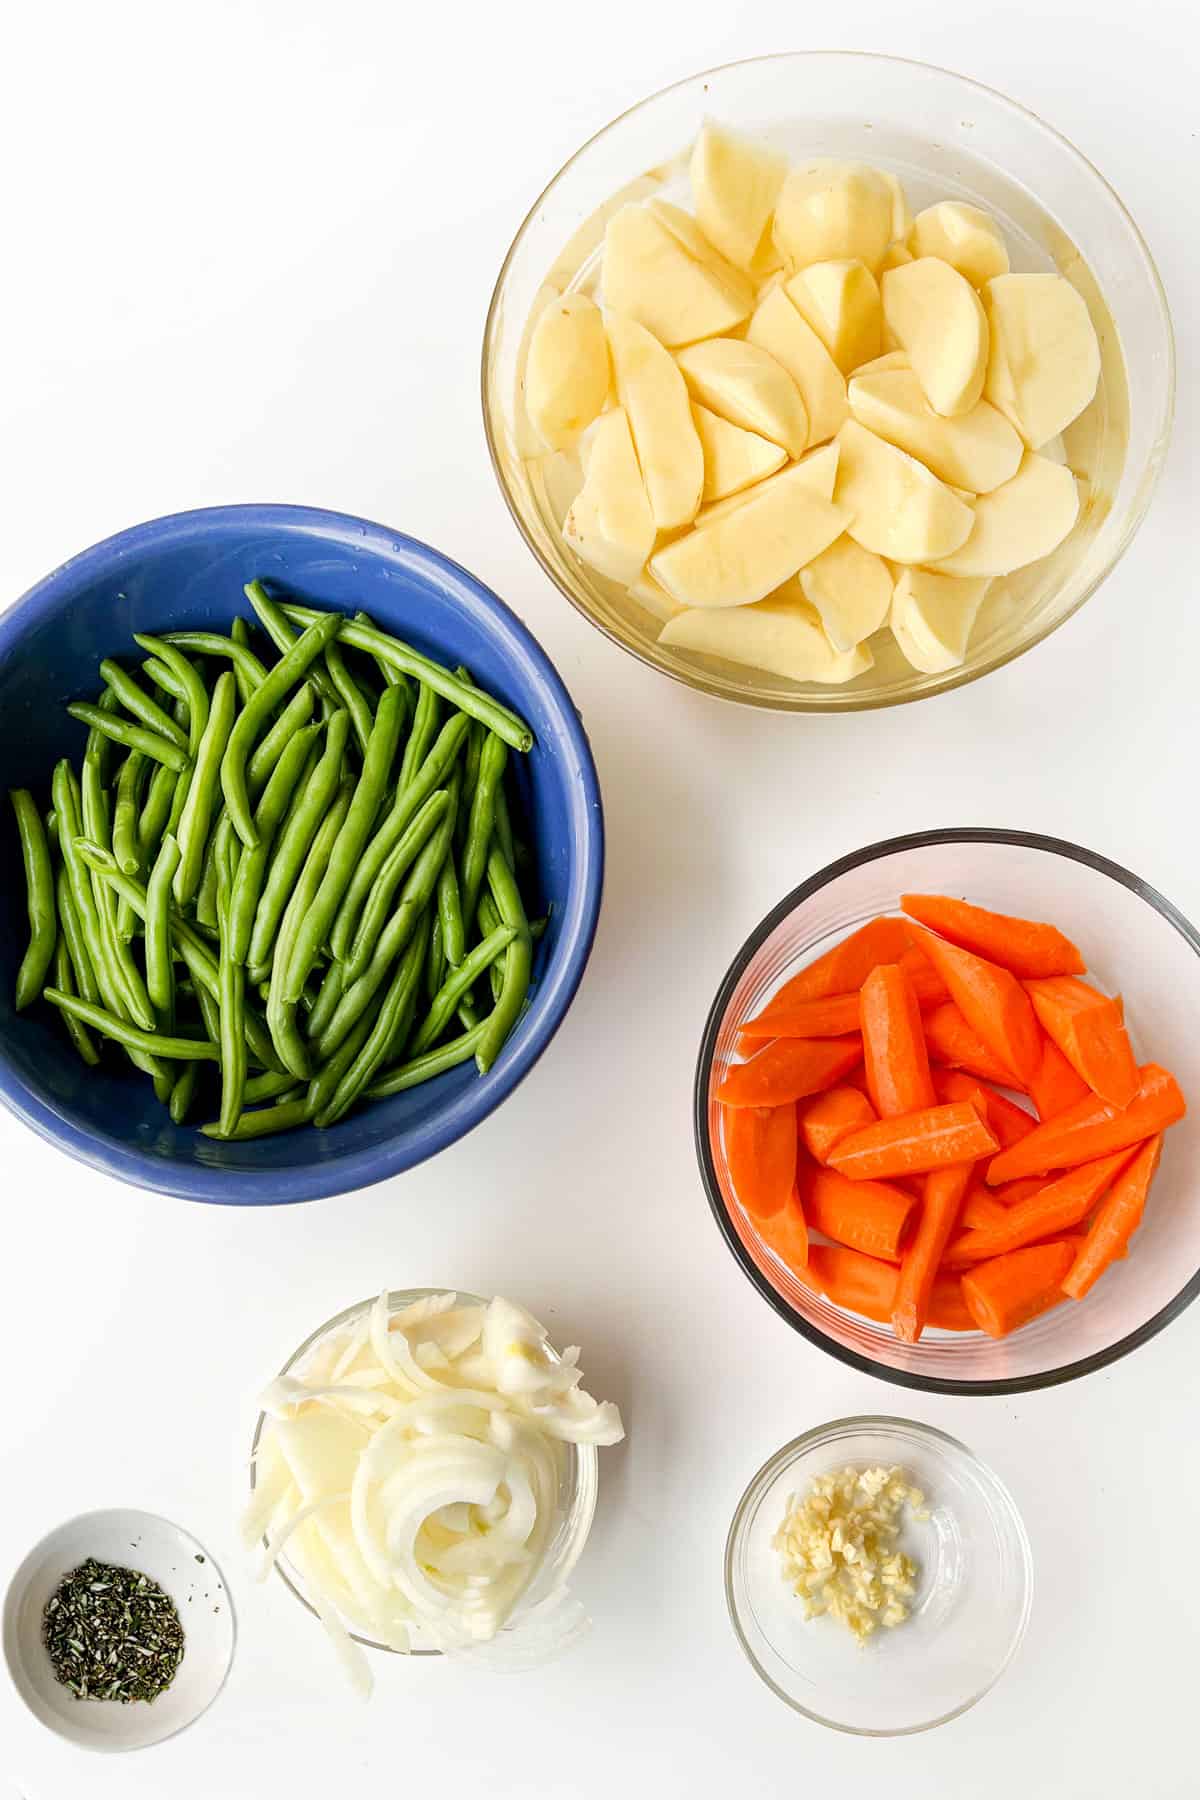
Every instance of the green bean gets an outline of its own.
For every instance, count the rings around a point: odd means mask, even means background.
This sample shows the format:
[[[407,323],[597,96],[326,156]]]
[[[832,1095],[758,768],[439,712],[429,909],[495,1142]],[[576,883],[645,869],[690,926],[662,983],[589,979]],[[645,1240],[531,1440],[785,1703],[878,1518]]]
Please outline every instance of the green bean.
[[[487,933],[497,928],[501,924],[499,912],[489,891],[481,895],[477,916],[480,932]],[[488,970],[493,1003],[499,998],[502,982],[502,969],[500,963],[493,963]]]
[[[201,874],[194,901],[194,913],[196,926],[215,936],[218,931],[217,896],[217,873],[216,854],[219,840],[228,835],[228,815],[226,809],[221,806],[209,834]]]
[[[452,844],[454,819],[452,810],[448,807],[440,823],[425,845],[408,875],[397,904],[380,937],[370,962],[360,977],[346,988],[328,1025],[315,1041],[316,1052],[322,1059],[330,1055],[359,1018],[384,980],[393,961],[407,946],[434,894],[441,865]]]
[[[167,712],[142,689],[134,677],[111,659],[103,659],[100,664],[100,673],[123,707],[149,729],[186,751],[189,739]]]
[[[448,1023],[460,999],[469,992],[472,985],[517,937],[519,928],[513,924],[505,924],[493,931],[465,957],[462,963],[443,984],[434,999],[426,1016],[412,1040],[411,1048],[414,1055],[420,1055],[434,1044]]]
[[[472,723],[462,762],[463,776],[463,789],[456,835],[460,848],[465,844],[470,821],[470,815],[478,780],[480,756],[486,733],[476,721]]]
[[[242,647],[248,648],[250,641],[249,627],[244,617],[239,615],[233,619],[230,629],[230,636],[232,641]],[[253,688],[247,677],[243,663],[234,663],[234,672],[237,683],[239,703],[244,706],[249,700]]]
[[[99,1001],[100,995],[92,959],[82,932],[75,900],[65,862],[59,868],[56,878],[56,892],[57,908],[62,933],[74,971],[76,989],[82,997],[94,1003]]]
[[[180,746],[150,729],[109,715],[99,707],[86,702],[72,702],[65,708],[69,714],[92,727],[102,735],[131,749],[138,749],[155,760],[178,771],[185,767],[188,755]]]
[[[256,580],[244,586],[243,591],[275,647],[282,657],[292,648],[299,635],[284,615],[278,603],[269,596],[261,582]],[[335,685],[322,665],[323,660],[314,663],[308,673],[308,680],[313,690],[321,699],[328,716],[342,705]]]
[[[54,954],[58,935],[55,887],[48,840],[40,812],[30,792],[24,788],[9,792],[16,819],[25,877],[30,939],[18,971],[15,1002],[18,1012],[39,997]]]
[[[290,1004],[299,1000],[382,806],[404,716],[405,697],[400,689],[385,689],[372,728],[360,777],[313,903],[299,924],[290,960],[284,971],[284,999]]]
[[[111,976],[112,990],[107,1001],[115,1012],[148,1030],[154,1027],[155,1017],[139,970],[116,928],[116,897],[89,867],[89,878],[95,909],[98,937],[104,944],[104,966]],[[80,774],[82,831],[116,867],[111,851],[111,826],[107,788],[103,785],[101,755],[90,749],[85,755]]]
[[[298,731],[307,726],[312,714],[314,691],[310,683],[304,683],[298,689],[256,748],[248,763],[248,782],[251,796],[257,799],[283,754],[287,744]]]
[[[107,782],[110,771],[109,767],[112,750],[111,739],[96,726],[91,725],[86,742],[85,756],[97,762],[101,781]],[[119,711],[119,702],[109,686],[105,686],[99,696],[97,704],[101,712],[116,716]]]
[[[341,628],[342,615],[325,614],[320,622],[308,628],[272,669],[237,718],[229,735],[221,765],[221,783],[228,808],[239,836],[248,848],[253,848],[257,841],[247,788],[247,761],[265,723]]]
[[[198,1073],[198,1064],[190,1061],[184,1067],[172,1086],[169,1102],[170,1117],[175,1124],[182,1125],[185,1121],[193,1101]]]
[[[98,1051],[86,1026],[70,1013],[61,1013],[62,1017],[69,1036],[77,1053],[86,1065],[95,1066],[100,1060]],[[53,964],[55,985],[60,991],[73,995],[76,989],[71,956],[64,936],[58,939],[54,951]]]
[[[147,656],[142,663],[142,671],[155,687],[176,702],[184,698],[185,690],[179,679],[169,666],[156,656]]]
[[[218,1060],[218,1047],[215,1042],[157,1033],[128,1024],[113,1013],[54,987],[45,989],[45,998],[51,1003],[124,1046],[150,1057],[163,1057],[172,1060]]]
[[[317,832],[284,912],[275,944],[270,991],[267,1002],[267,1024],[278,1057],[300,1080],[307,1080],[311,1073],[310,1056],[296,1023],[296,1003],[288,1001],[285,994],[284,972],[290,965],[297,936],[305,919],[309,914],[351,802],[354,785],[348,780],[343,782],[337,797]]]
[[[445,790],[438,790],[426,802],[387,856],[369,892],[352,946],[344,959],[345,980],[352,983],[364,971],[390,915],[393,897],[402,878],[452,805],[452,796]]]
[[[373,725],[373,710],[366,696],[346,664],[339,645],[335,641],[326,646],[324,654],[325,668],[339,700],[349,714],[361,752],[365,757]],[[405,703],[401,716],[407,711]]]
[[[279,923],[314,839],[340,782],[343,756],[351,721],[343,710],[333,716],[326,729],[325,747],[311,774],[297,789],[294,806],[281,828],[277,848],[269,864],[254,920],[247,960],[252,971],[271,961]]]
[[[130,752],[122,765],[117,781],[112,823],[112,840],[114,856],[126,874],[135,875],[141,870],[141,851],[138,830],[139,808],[139,781],[146,764],[143,755],[136,750]]]
[[[343,621],[340,640],[348,647],[365,650],[386,660],[402,672],[412,675],[473,718],[477,719],[518,751],[528,751],[533,745],[533,733],[517,715],[482,691],[460,680],[441,665],[422,656],[413,648],[385,632],[349,621]],[[284,603],[282,610],[289,621],[308,626],[328,615],[307,607]]]
[[[366,1098],[383,1099],[418,1085],[469,1060],[476,1053],[489,1023],[484,1021],[443,1046],[385,1072],[367,1088]]]
[[[422,685],[418,692],[411,728],[405,747],[398,779],[398,791],[403,792],[413,783],[428,758],[438,730],[441,709],[439,698],[432,688]]]
[[[494,795],[493,828],[497,844],[512,869],[516,869],[514,842],[508,800],[503,779],[496,783]]]
[[[187,710],[188,741],[189,755],[195,759],[208,720],[209,700],[204,680],[190,659],[172,641],[149,634],[134,634],[134,641],[146,652],[163,663],[174,677]]]
[[[423,986],[426,999],[431,1002],[440,990],[446,966],[442,943],[441,920],[436,908],[436,897],[435,907],[423,972],[424,978]],[[448,856],[447,862],[453,859]]]
[[[172,950],[171,884],[180,859],[180,849],[175,837],[169,834],[164,839],[147,884],[145,908],[145,959],[148,994],[155,1008],[162,1013],[169,1013],[172,1004],[174,983]]]
[[[248,1077],[245,1084],[243,1097],[245,1105],[249,1106],[265,1100],[279,1098],[293,1090],[296,1085],[294,1076],[288,1071],[278,1072],[268,1071],[260,1075]]]
[[[372,653],[372,659],[386,685],[404,686],[408,690],[408,678],[393,665]],[[376,629],[374,622],[366,612],[360,610],[354,614],[353,622],[372,630]]]
[[[306,1022],[306,1032],[311,1040],[319,1037],[332,1017],[345,986],[345,964],[333,960],[326,970],[314,1004]]]
[[[243,965],[248,957],[255,916],[275,837],[298,785],[321,727],[304,726],[289,739],[264,788],[255,813],[255,823],[259,841],[253,849],[244,851],[239,861],[231,894],[229,928],[230,954]]]
[[[233,882],[232,846],[224,842],[217,852],[217,901],[220,936],[219,979],[221,1098],[219,1122],[222,1134],[227,1137],[233,1131],[242,1112],[246,1077],[245,1000],[245,973],[243,965],[232,956],[230,948],[230,905]]]
[[[516,928],[517,933],[505,951],[502,987],[492,1012],[484,1023],[482,1036],[475,1054],[479,1074],[486,1074],[493,1065],[524,1006],[531,974],[531,941],[524,909],[513,873],[500,850],[493,845],[487,864],[487,880],[502,923]]]
[[[178,781],[177,773],[162,765],[156,765],[151,774],[139,820],[138,833],[141,867],[147,866],[156,854],[167,824]]]
[[[220,790],[224,757],[236,726],[234,722],[237,709],[236,683],[231,672],[224,671],[214,687],[209,718],[194,765],[189,789],[176,832],[180,850],[180,861],[174,876],[173,893],[177,904],[182,908],[193,898],[200,881],[214,804]]]
[[[248,1141],[294,1128],[308,1122],[307,1103],[302,1098],[282,1101],[274,1105],[243,1113],[226,1141]],[[217,1121],[200,1127],[201,1134],[210,1137],[226,1138]]]
[[[401,957],[370,1032],[339,1082],[332,1096],[315,1115],[316,1126],[326,1129],[345,1114],[369,1084],[388,1053],[393,1042],[405,1032],[415,1006],[421,969],[425,956],[423,933],[418,931]]]
[[[369,1007],[329,1058],[318,1066],[307,1088],[306,1098],[310,1119],[328,1106],[346,1073],[354,1062],[372,1031],[383,1004],[384,996],[382,992],[374,997]]]
[[[465,954],[465,935],[458,877],[453,857],[448,857],[442,866],[437,889],[437,902],[443,952],[446,963],[452,968],[458,968]]]
[[[464,923],[469,928],[473,922],[487,865],[493,830],[495,794],[507,761],[508,749],[503,740],[489,733],[481,747],[477,781],[471,803],[462,863],[461,900]]]
[[[190,650],[202,655],[230,659],[236,668],[240,668],[244,678],[253,689],[258,689],[266,679],[267,671],[261,661],[252,650],[221,634],[200,630],[165,633],[162,641],[184,650]]]
[[[365,900],[389,855],[428,799],[439,787],[451,769],[467,737],[469,722],[461,712],[446,722],[413,779],[405,786],[402,778],[391,809],[366,848],[339,908],[330,936],[330,944],[334,957],[343,960],[349,955],[356,921]]]

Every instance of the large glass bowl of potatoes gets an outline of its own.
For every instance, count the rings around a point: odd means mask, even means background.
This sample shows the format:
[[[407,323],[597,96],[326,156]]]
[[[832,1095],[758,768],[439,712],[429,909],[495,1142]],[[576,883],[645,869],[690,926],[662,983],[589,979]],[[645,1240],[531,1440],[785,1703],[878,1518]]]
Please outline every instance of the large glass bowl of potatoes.
[[[613,641],[671,677],[715,696],[783,711],[872,708],[921,698],[982,676],[1034,646],[1075,612],[1115,566],[1146,513],[1168,445],[1174,397],[1173,333],[1160,279],[1138,229],[1100,173],[1056,131],[1005,97],[941,69],[890,57],[821,51],[732,63],[675,85],[632,108],[581,148],[534,203],[500,271],[483,340],[483,407],[489,446],[503,494],[529,547],[565,597]]]

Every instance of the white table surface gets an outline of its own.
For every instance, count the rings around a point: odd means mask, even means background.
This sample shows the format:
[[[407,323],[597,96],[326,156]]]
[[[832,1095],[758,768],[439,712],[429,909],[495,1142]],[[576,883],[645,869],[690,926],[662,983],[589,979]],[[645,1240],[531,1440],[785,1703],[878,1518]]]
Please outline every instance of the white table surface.
[[[454,1149],[398,1180],[321,1204],[255,1211],[196,1206],[128,1189],[74,1164],[1,1115],[0,1339],[7,1369],[0,1436],[0,1582],[43,1530],[77,1510],[120,1503],[164,1511],[206,1540],[235,1588],[241,1637],[230,1685],[208,1717],[180,1739],[131,1758],[87,1757],[41,1731],[0,1683],[0,1788],[33,1800],[235,1800],[388,1791],[548,1800],[819,1791],[900,1799],[1194,1795],[1199,1307],[1130,1359],[1069,1388],[1002,1401],[925,1398],[849,1371],[809,1346],[763,1305],[716,1235],[695,1171],[689,1111],[694,1046],[715,984],[748,928],[793,883],[850,848],[905,829],[985,823],[1058,833],[1117,858],[1200,917],[1195,797],[1197,342],[1197,39],[1185,0],[1076,0],[1027,11],[982,0],[862,0],[831,15],[785,3],[684,9],[648,3],[407,6],[398,0],[210,0],[204,5],[45,3],[8,13],[0,78],[0,167],[4,168],[0,592],[11,598],[70,553],[131,522],[203,503],[283,499],[344,509],[394,524],[453,553],[497,589],[540,636],[584,712],[605,790],[609,855],[604,913],[587,978],[551,1052],[499,1114]],[[678,76],[746,54],[825,43],[898,52],[957,68],[1005,90],[1051,120],[1103,169],[1142,226],[1164,275],[1180,341],[1179,421],[1167,475],[1131,554],[1082,614],[1016,666],[920,708],[798,721],[724,707],[657,678],[595,634],[540,574],[509,521],[486,459],[477,400],[479,336],[495,270],[528,203],[569,151],[628,104]],[[576,1585],[596,1619],[590,1639],[562,1664],[524,1678],[490,1679],[433,1661],[384,1660],[370,1707],[345,1696],[323,1639],[280,1582],[251,1586],[234,1528],[255,1389],[314,1322],[380,1285],[431,1282],[513,1294],[583,1349],[595,1390],[625,1408],[628,1443],[603,1454],[600,1515]],[[758,1463],[798,1430],[844,1413],[903,1412],[960,1434],[1012,1484],[1035,1547],[1036,1609],[1020,1659],[986,1701],[953,1725],[916,1740],[853,1741],[796,1718],[758,1683],[733,1641],[721,1596],[721,1546],[734,1501]]]

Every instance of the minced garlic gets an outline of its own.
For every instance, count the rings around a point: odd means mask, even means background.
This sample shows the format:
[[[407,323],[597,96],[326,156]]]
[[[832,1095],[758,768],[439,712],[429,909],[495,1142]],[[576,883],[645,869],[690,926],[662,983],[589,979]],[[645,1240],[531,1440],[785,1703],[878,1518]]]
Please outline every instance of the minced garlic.
[[[814,1479],[802,1497],[792,1495],[772,1546],[782,1554],[782,1574],[802,1603],[806,1620],[826,1613],[844,1624],[861,1644],[881,1626],[892,1628],[907,1619],[918,1572],[913,1560],[897,1548],[904,1507],[912,1508],[914,1517],[925,1520],[924,1497],[899,1467],[858,1469],[849,1466]]]

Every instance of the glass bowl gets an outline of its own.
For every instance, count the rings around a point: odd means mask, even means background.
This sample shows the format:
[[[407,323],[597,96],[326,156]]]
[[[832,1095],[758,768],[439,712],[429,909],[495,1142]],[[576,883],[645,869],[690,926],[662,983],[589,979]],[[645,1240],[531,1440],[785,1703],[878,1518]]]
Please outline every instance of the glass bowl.
[[[797,1712],[834,1729],[867,1737],[912,1734],[939,1726],[970,1708],[995,1684],[1021,1644],[1032,1600],[1032,1558],[1026,1532],[1012,1497],[994,1473],[960,1442],[926,1425],[891,1417],[853,1417],[816,1428],[783,1447],[753,1477],[735,1512],[726,1544],[725,1579],[729,1613],[741,1648],[762,1680]],[[826,1617],[807,1621],[784,1577],[772,1542],[793,1493],[800,1493],[814,1477],[848,1466],[901,1466],[926,1496],[927,1521],[907,1515],[899,1544],[918,1564],[917,1590],[908,1619],[893,1629],[879,1631],[861,1648],[850,1632]]]
[[[736,1033],[786,977],[877,914],[898,911],[903,892],[949,893],[998,911],[1053,921],[1077,941],[1095,981],[1109,993],[1124,989],[1135,1053],[1172,1068],[1187,1096],[1200,1096],[1200,1043],[1194,1025],[1200,998],[1200,935],[1161,894],[1116,863],[1060,840],[1007,830],[951,829],[883,841],[836,861],[794,890],[752,931],[727,972],[709,1014],[700,1049],[695,1088],[695,1128],[701,1174],[715,1218],[735,1258],[766,1300],[799,1332],[846,1364],[901,1385],[942,1393],[1005,1394],[1050,1386],[1100,1369],[1146,1342],[1182,1312],[1200,1292],[1200,1186],[1193,1175],[1200,1152],[1200,1106],[1170,1130],[1146,1216],[1125,1260],[1113,1266],[1082,1302],[1066,1301],[1001,1341],[983,1334],[926,1330],[916,1345],[902,1343],[886,1327],[845,1311],[801,1283],[763,1242],[735,1199],[723,1150],[721,1110],[710,1096],[735,1051]]]
[[[868,54],[813,52],[770,56],[714,69],[669,87],[626,112],[582,147],[536,200],[504,261],[492,299],[483,342],[482,399],[489,448],[502,493],[528,546],[567,599],[609,638],[654,668],[710,695],[782,711],[847,711],[912,701],[976,679],[1038,643],[1080,607],[1113,568],[1145,515],[1165,455],[1173,408],[1174,358],[1170,317],[1154,262],[1135,224],[1101,174],[1059,134],[1016,103],[970,80],[917,62]],[[978,621],[965,665],[931,676],[911,670],[886,632],[872,641],[876,667],[842,688],[804,685],[658,644],[656,620],[618,586],[594,574],[567,549],[558,527],[580,478],[566,458],[542,459],[520,402],[520,374],[530,321],[553,296],[569,288],[596,289],[605,220],[618,204],[653,193],[688,204],[687,152],[705,115],[774,144],[793,158],[815,155],[868,162],[901,177],[915,211],[937,199],[956,198],[983,207],[1001,222],[1016,270],[1060,270],[1087,300],[1103,349],[1098,396],[1065,435],[1070,464],[1088,476],[1087,500],[1076,528],[1053,555],[992,587]]]
[[[558,1502],[558,1524],[540,1566],[510,1618],[491,1645],[483,1644],[455,1655],[514,1669],[543,1659],[538,1648],[527,1653],[517,1642],[521,1621],[562,1587],[585,1547],[595,1513],[598,1488],[597,1450],[593,1445],[563,1444]],[[293,1375],[327,1336],[351,1326],[376,1303],[373,1295],[349,1307],[315,1329],[288,1358],[278,1375]],[[314,1619],[318,1617],[301,1570],[284,1549],[273,1563],[283,1581]],[[394,1313],[422,1299],[450,1291],[442,1286],[389,1291],[389,1310]],[[404,1654],[356,1629],[346,1621],[350,1637],[366,1649],[391,1654]],[[259,1412],[250,1449],[249,1482],[251,1493],[255,1489],[255,1456],[267,1417]],[[420,1641],[414,1631],[411,1655],[440,1656],[444,1652]],[[467,1305],[488,1303],[481,1297],[456,1288],[458,1299]],[[553,1655],[560,1645],[552,1632],[545,1640]]]

